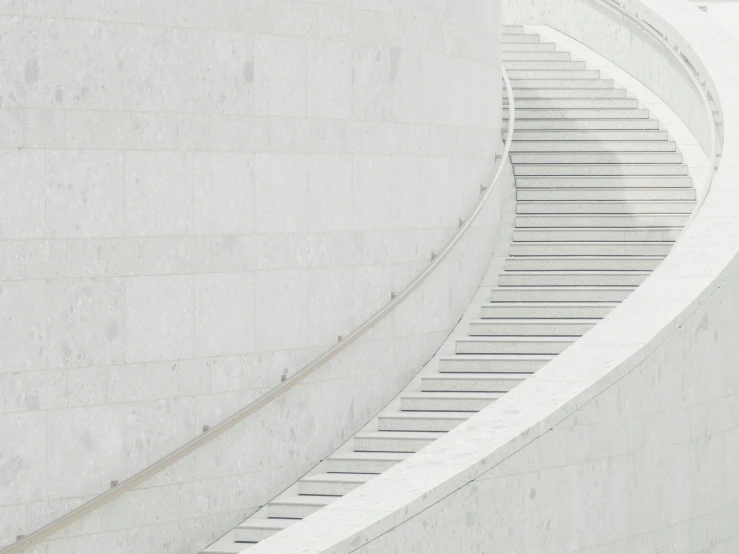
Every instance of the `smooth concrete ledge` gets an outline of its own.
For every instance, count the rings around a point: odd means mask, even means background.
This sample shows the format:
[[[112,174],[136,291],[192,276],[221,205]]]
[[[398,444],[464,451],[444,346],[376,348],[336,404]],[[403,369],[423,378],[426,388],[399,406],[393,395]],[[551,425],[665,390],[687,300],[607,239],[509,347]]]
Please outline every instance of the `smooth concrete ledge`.
[[[668,37],[707,82],[723,127],[722,161],[705,204],[670,255],[643,285],[589,333],[522,385],[422,451],[300,523],[250,549],[249,554],[289,554],[495,552],[609,554],[619,552],[688,552],[735,553],[739,547],[739,375],[737,371],[739,319],[739,90],[736,61],[739,43],[684,0],[629,0],[622,3]],[[559,28],[590,47],[588,36],[601,36],[595,41],[619,51],[638,32],[594,13],[591,2],[572,0],[533,3],[515,0],[513,9],[520,19],[507,18],[507,24],[544,24]],[[670,75],[654,73],[651,80],[674,79],[658,88],[671,90],[661,96],[705,145],[709,143],[689,82],[675,82],[676,71]],[[648,84],[649,53],[641,49],[619,65]],[[600,54],[613,60],[619,54],[599,49]],[[557,24],[569,19],[569,31]]]

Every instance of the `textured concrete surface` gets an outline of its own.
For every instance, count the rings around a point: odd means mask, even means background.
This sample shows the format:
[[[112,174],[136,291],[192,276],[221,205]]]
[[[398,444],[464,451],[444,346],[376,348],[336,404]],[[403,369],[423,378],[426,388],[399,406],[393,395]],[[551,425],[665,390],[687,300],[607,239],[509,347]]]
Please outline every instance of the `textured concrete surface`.
[[[515,390],[425,449],[330,506],[250,550],[255,553],[319,554],[402,552],[414,553],[491,552],[614,554],[622,552],[734,553],[739,546],[739,489],[735,462],[739,440],[739,409],[736,342],[739,289],[739,203],[737,197],[739,108],[736,102],[739,85],[733,60],[739,44],[685,2],[660,0],[622,0],[631,13],[640,13],[652,26],[666,33],[708,82],[724,127],[722,160],[703,208],[666,260],[642,286],[579,341]],[[634,34],[619,17],[601,20],[591,11],[594,1],[510,2],[510,8],[523,18],[506,23],[564,24],[575,37],[598,48],[603,56],[631,60],[620,66],[634,74],[649,75],[650,59],[645,43],[632,50],[623,48],[622,42],[635,46]],[[650,78],[673,87],[663,98],[706,146],[706,128],[689,86],[678,86],[679,72],[662,73],[658,64]]]
[[[370,1],[198,0],[14,1],[0,2],[0,484],[0,545],[9,543],[132,474],[241,407],[317,355],[386,302],[438,252],[479,198],[481,184],[489,178],[500,137],[500,3],[488,1],[411,3],[396,0]],[[346,359],[355,365],[325,388],[314,382],[285,403],[281,430],[256,441],[291,451],[263,466],[226,472],[230,480],[197,482],[183,469],[177,480],[202,488],[190,495],[182,486],[166,494],[209,498],[213,505],[195,506],[154,495],[141,506],[175,506],[155,521],[187,526],[187,545],[245,515],[331,449],[390,398],[432,354],[464,308],[484,270],[495,233],[495,209],[426,292],[382,325]],[[129,550],[162,552],[162,533],[142,530],[128,533]],[[309,408],[325,395],[338,398],[336,413],[354,413],[347,421]],[[124,517],[94,550],[113,549],[131,522]],[[323,418],[335,426],[310,448],[301,446]],[[350,372],[362,374],[363,395],[344,394],[356,383]],[[244,491],[243,497],[216,500],[220,491]],[[294,408],[312,415],[303,421],[291,421]],[[220,456],[231,457],[229,442],[222,442]],[[59,548],[86,550],[77,543]]]

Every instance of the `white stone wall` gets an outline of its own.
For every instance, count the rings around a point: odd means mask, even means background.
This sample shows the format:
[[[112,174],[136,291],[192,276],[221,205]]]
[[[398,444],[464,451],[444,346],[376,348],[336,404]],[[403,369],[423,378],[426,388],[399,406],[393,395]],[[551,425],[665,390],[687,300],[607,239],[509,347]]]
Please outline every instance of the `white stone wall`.
[[[7,544],[128,477],[277,384],[286,368],[290,374],[353,328],[404,286],[448,239],[479,198],[480,186],[490,177],[495,149],[500,144],[500,3],[483,0],[410,2],[402,0],[12,0],[0,4],[0,545]],[[439,282],[437,292],[394,316],[375,337],[391,337],[405,354],[397,383],[387,378],[369,401],[357,396],[356,416],[330,434],[295,467],[307,465],[381,405],[433,351],[461,313],[486,264],[484,246],[495,239],[492,218],[474,246]],[[295,469],[268,483],[259,498],[277,490]],[[392,375],[393,358],[386,357],[379,371]]]

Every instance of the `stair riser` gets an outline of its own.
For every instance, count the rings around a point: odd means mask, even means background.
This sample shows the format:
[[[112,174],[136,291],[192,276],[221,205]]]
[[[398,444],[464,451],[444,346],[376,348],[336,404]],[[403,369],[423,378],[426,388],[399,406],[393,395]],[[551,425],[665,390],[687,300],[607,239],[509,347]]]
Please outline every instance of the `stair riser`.
[[[658,152],[648,153],[597,153],[593,152],[567,153],[511,153],[511,160],[513,164],[680,164],[683,160],[681,153]]]
[[[517,206],[517,214],[522,215],[554,215],[563,214],[594,215],[598,214],[609,215],[636,215],[691,214],[695,206],[695,202],[649,202],[615,201],[590,202],[586,201],[572,202],[532,202],[518,201]]]
[[[545,79],[515,79],[509,75],[511,86],[514,92],[514,98],[517,97],[519,89],[535,89],[540,91],[548,89],[614,89],[614,81],[611,79],[578,79],[571,76],[567,78],[553,79],[543,80]]]
[[[269,504],[269,516],[275,518],[302,519],[321,509],[317,506],[303,505],[289,505]]]
[[[507,70],[510,81],[535,80],[567,80],[571,79],[578,80],[595,80],[600,79],[601,75],[599,70]]]
[[[492,403],[490,400],[478,400],[472,399],[468,400],[460,399],[433,399],[401,398],[401,409],[404,411],[413,411],[466,412],[477,412],[483,409]]]
[[[597,164],[591,165],[550,165],[541,164],[537,165],[513,165],[515,177],[524,176],[630,176],[652,176],[673,175],[677,176],[688,175],[687,166],[681,165],[616,165]]]
[[[627,119],[649,119],[649,111],[644,109],[544,109],[521,109],[516,105],[516,123],[523,122],[529,120],[542,120],[557,119],[574,120],[586,122],[592,120],[612,119],[616,120]],[[503,118],[509,118],[509,109],[503,108]]]
[[[504,65],[507,71],[543,71],[547,72],[554,71],[577,71],[581,72],[586,70],[586,65],[584,61],[574,61],[570,60],[564,61],[558,61],[548,60],[544,61],[520,60],[514,61],[505,61]]]
[[[650,244],[610,243],[583,243],[579,244],[567,243],[543,243],[539,244],[525,243],[512,243],[508,252],[512,256],[667,256],[673,244],[669,243],[662,244],[658,243]]]
[[[380,431],[397,431],[420,432],[432,431],[443,432],[450,431],[462,423],[462,421],[454,420],[435,419],[421,420],[408,420],[386,417],[380,417],[378,421],[378,427]]]
[[[417,452],[429,444],[433,443],[436,438],[429,438],[428,440],[416,439],[394,439],[390,438],[386,439],[378,438],[362,438],[356,437],[353,442],[355,451],[368,452],[389,452],[412,453]]]
[[[550,99],[551,98],[531,99],[523,99],[515,98],[515,106],[518,118],[518,110],[540,110],[545,109],[568,110],[598,109],[603,110],[626,109],[638,109],[638,100],[629,98],[612,98],[594,99],[578,98],[574,99],[570,98]],[[504,100],[504,107],[507,106],[507,96]]]
[[[512,148],[518,148],[521,140],[533,145],[533,141],[545,141],[549,144],[569,144],[575,142],[580,142],[587,144],[604,144],[604,141],[647,141],[665,145],[668,137],[667,131],[655,130],[613,130],[591,129],[556,130],[520,130],[517,123],[514,130]],[[562,141],[571,141],[567,143]]]
[[[523,381],[523,379],[519,380],[473,379],[456,380],[427,378],[422,380],[421,389],[424,392],[508,392]]]
[[[616,188],[620,187],[635,188],[687,188],[693,186],[690,178],[686,176],[663,177],[657,176],[606,176],[597,178],[581,177],[577,178],[550,176],[534,176],[530,177],[520,177],[516,179],[516,189],[549,189],[553,188],[578,190],[584,188]]]
[[[453,359],[439,361],[439,373],[532,373],[544,367],[550,360],[478,360]]]
[[[504,43],[502,46],[502,52],[554,52],[556,49],[556,45],[551,43]]]
[[[587,241],[598,242],[617,242],[621,241],[632,242],[647,242],[651,241],[662,242],[676,241],[681,232],[680,228],[670,229],[630,229],[626,228],[620,229],[592,229],[519,229],[514,231],[513,239],[517,242],[545,242],[549,241],[558,242],[572,241],[577,242]]]
[[[233,530],[235,542],[259,542],[265,540],[275,534],[278,530],[244,529],[239,529],[237,528]],[[249,545],[242,545],[246,548]]]
[[[491,305],[483,305],[481,311],[481,318],[518,318],[545,319],[549,318],[556,319],[596,319],[605,317],[614,307],[606,305],[601,307],[595,306],[587,306],[583,307],[573,306],[556,306],[552,307],[520,306],[502,308]]]
[[[526,88],[517,87],[514,93],[514,97],[516,101],[527,99],[553,99],[557,98],[564,99],[580,99],[591,100],[597,98],[627,98],[627,93],[624,89],[606,88],[596,88],[588,87],[586,90],[574,88],[550,88],[546,89]],[[507,91],[503,87],[503,98],[507,100]]]
[[[570,154],[574,152],[605,153],[617,156],[621,156],[623,152],[676,152],[676,142],[647,140],[643,141],[612,141],[608,142],[583,140],[579,141],[523,141],[514,139],[511,149],[511,153],[554,152],[561,152]]]
[[[547,324],[538,324],[488,323],[471,323],[469,329],[469,336],[581,336],[593,326],[592,323],[585,324],[574,322],[567,323],[559,322]]]
[[[503,44],[509,44],[532,43],[540,43],[540,36],[537,34],[504,34],[502,38]]]
[[[507,260],[505,264],[505,271],[650,271],[655,269],[663,259],[643,258],[621,258],[611,259],[607,257],[592,259],[587,258],[583,259],[574,258],[570,259],[565,258],[559,259],[543,259],[535,257],[531,258],[516,258]]]
[[[399,462],[393,461],[355,460],[336,460],[329,458],[326,465],[326,471],[329,473],[345,473],[368,474],[379,474],[389,469]]]
[[[657,215],[639,214],[631,215],[596,215],[592,216],[582,215],[559,216],[555,215],[520,215],[516,217],[516,228],[585,228],[594,227],[598,228],[609,227],[674,227],[683,226],[688,221],[689,215],[681,215],[661,214]]]
[[[558,62],[565,61],[570,61],[572,57],[571,53],[567,52],[502,52],[502,61],[506,62],[525,61],[533,62],[540,61],[554,61]]]
[[[574,274],[561,275],[542,273],[504,273],[499,276],[498,282],[499,286],[524,287],[548,287],[559,286],[566,287],[605,286],[638,286],[646,279],[647,275],[637,274],[618,274],[604,275]]]
[[[571,119],[561,118],[559,119],[516,119],[515,125],[515,129],[520,130],[560,130],[564,131],[575,130],[659,130],[659,122],[655,120],[645,119]],[[507,131],[507,120],[504,120],[503,131]]]
[[[360,483],[326,482],[313,482],[300,480],[298,483],[298,495],[341,496],[347,494],[362,484]]]
[[[565,350],[569,343],[561,343],[539,342],[533,341],[528,343],[499,341],[491,342],[480,341],[472,342],[458,341],[456,344],[456,352],[459,354],[536,354],[557,355]]]
[[[523,25],[503,25],[503,34],[521,34],[525,33],[525,30]]]
[[[516,192],[518,202],[535,201],[539,202],[550,201],[575,201],[579,202],[592,201],[598,202],[605,201],[648,202],[663,202],[670,201],[691,202],[695,200],[696,195],[694,189],[666,189],[581,189],[556,189],[550,190],[520,189]]]
[[[490,298],[491,302],[608,302],[620,302],[624,300],[631,294],[632,290],[599,290],[595,289],[585,290],[570,290],[566,289],[544,290],[539,289],[519,290],[509,290],[497,288],[491,290]]]

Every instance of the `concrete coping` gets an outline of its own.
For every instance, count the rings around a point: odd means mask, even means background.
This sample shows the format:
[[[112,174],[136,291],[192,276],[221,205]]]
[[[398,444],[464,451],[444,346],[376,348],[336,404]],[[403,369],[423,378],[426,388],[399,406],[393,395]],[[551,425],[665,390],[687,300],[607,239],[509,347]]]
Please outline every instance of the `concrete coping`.
[[[719,130],[717,171],[705,202],[668,257],[631,296],[575,344],[510,393],[418,453],[301,522],[249,549],[249,554],[335,554],[354,551],[426,509],[493,468],[585,405],[652,355],[657,347],[672,334],[716,291],[739,264],[739,70],[737,63],[739,42],[687,0],[602,0],[606,4],[635,16],[660,33],[670,49],[692,66],[700,83],[706,85]]]

